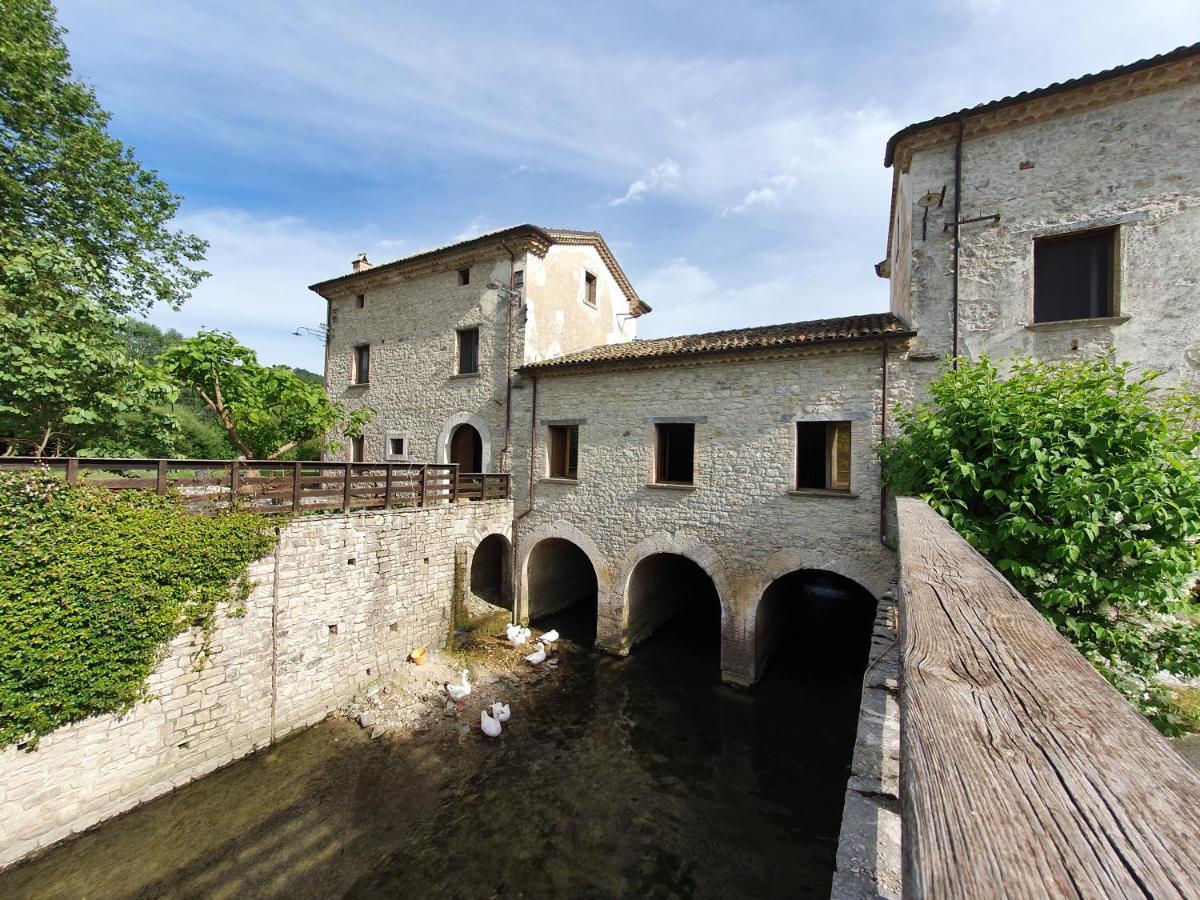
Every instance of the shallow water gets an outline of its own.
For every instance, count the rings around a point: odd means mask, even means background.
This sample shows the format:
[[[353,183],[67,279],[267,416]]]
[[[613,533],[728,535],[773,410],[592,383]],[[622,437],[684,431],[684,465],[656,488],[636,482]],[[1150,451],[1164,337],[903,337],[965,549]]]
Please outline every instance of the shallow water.
[[[750,694],[720,684],[712,619],[674,620],[625,660],[561,644],[559,669],[514,712],[501,740],[487,743],[476,731],[370,742],[357,726],[336,718],[89,832],[38,859],[0,875],[0,896],[9,897],[601,897],[828,897],[856,714],[861,664],[825,669],[784,642],[762,683]],[[573,620],[567,615],[538,624],[569,633]]]

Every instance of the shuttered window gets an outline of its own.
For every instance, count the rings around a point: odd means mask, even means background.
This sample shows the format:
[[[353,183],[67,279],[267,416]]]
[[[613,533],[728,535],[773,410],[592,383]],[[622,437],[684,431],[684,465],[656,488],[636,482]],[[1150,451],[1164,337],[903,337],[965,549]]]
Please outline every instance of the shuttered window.
[[[851,453],[851,422],[798,422],[797,427],[796,476],[796,488],[801,490],[808,489],[850,491]]]

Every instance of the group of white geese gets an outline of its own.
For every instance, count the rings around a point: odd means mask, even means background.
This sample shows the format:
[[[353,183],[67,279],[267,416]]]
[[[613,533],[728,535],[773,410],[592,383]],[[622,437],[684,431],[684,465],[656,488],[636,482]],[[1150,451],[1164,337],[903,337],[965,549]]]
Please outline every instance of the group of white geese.
[[[511,718],[510,705],[496,701],[487,709],[481,711],[480,729],[488,738],[498,738],[502,732],[502,724]],[[559,638],[559,633],[553,629],[542,634],[536,644],[536,651],[524,657],[526,662],[535,666],[540,665],[546,661],[550,649]],[[472,691],[472,687],[468,680],[468,671],[462,669],[460,683],[447,682],[444,686],[449,698],[460,708]],[[513,623],[507,626],[506,635],[513,646],[524,646],[533,634],[530,629]]]

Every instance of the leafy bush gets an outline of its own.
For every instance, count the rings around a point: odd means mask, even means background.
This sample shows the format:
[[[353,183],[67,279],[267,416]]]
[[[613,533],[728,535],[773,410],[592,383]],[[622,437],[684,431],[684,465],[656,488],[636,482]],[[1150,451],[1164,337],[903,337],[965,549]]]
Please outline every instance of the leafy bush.
[[[1127,365],[1104,358],[1061,362],[1018,361],[1005,379],[987,358],[974,363],[961,359],[957,370],[946,369],[930,386],[931,401],[898,413],[903,434],[883,447],[888,485],[897,492],[922,496],[1013,583],[1116,687],[1164,732],[1177,733],[1185,724],[1154,675],[1164,670],[1183,676],[1200,676],[1200,633],[1190,618],[1189,590],[1200,567],[1200,442],[1196,431],[1197,397],[1183,391],[1156,390],[1153,374],[1132,378]]]
[[[192,625],[211,631],[219,603],[245,601],[251,586],[245,574],[249,563],[273,549],[274,529],[260,516],[237,512],[210,518],[186,513],[177,498],[136,491],[119,492],[67,485],[46,473],[0,473],[0,746],[46,734],[58,727],[96,714],[125,711],[145,696],[145,680],[160,659],[168,641]]]

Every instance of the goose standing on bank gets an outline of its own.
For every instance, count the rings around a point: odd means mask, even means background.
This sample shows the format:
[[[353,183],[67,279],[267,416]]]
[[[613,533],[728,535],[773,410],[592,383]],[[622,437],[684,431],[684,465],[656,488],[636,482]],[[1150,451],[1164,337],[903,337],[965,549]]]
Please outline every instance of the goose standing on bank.
[[[499,723],[508,722],[511,716],[510,706],[497,701],[491,705],[492,714]]]
[[[547,656],[544,644],[539,641],[536,645],[537,649],[535,652],[525,657],[526,661],[534,665],[539,665],[546,660]]]
[[[494,738],[499,737],[502,731],[502,727],[499,720],[490,715],[484,709],[481,713],[481,729],[484,734],[490,738]]]
[[[514,646],[520,646],[526,643],[531,635],[531,631],[527,628],[513,624],[508,627],[507,632],[508,638]]]
[[[461,675],[461,681],[459,684],[445,683],[445,689],[449,697],[457,704],[462,703],[471,694],[471,686],[468,681],[468,676],[467,669],[463,669]]]

